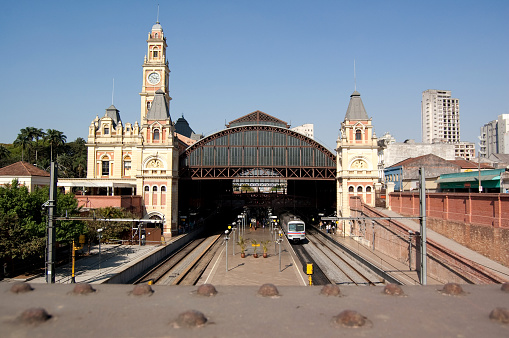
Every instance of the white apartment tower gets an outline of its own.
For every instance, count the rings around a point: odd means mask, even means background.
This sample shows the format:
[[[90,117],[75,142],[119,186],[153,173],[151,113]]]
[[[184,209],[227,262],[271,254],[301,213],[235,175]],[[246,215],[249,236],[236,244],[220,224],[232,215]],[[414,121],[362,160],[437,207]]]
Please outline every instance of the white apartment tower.
[[[451,98],[451,91],[443,90],[436,90],[430,89],[422,92],[421,113],[422,137],[422,143],[436,143],[441,142],[452,143],[456,143],[460,142],[460,126],[459,99]]]
[[[493,120],[481,127],[480,146],[480,155],[483,157],[488,157],[493,154],[509,154],[509,114],[500,114],[497,120]]]

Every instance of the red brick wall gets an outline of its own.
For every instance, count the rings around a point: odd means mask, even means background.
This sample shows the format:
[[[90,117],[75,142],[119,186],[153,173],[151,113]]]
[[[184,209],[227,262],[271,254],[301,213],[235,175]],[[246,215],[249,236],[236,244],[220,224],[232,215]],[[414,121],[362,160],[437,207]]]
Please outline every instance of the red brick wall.
[[[427,227],[489,258],[509,267],[509,194],[428,193],[426,197]],[[390,195],[390,203],[392,210],[403,215],[418,216],[419,212],[419,193],[405,193],[397,192]]]
[[[488,270],[468,260],[456,253],[428,238],[427,245],[427,271],[429,276],[442,282],[476,283],[485,283],[502,282],[499,278],[495,276]],[[375,234],[375,249],[401,262],[408,264],[409,258],[409,246],[408,242],[410,229],[396,220],[376,220],[374,228]],[[383,211],[371,207],[365,204],[357,197],[350,198],[350,204],[353,217],[384,217]],[[361,237],[368,241],[367,245],[372,246],[373,228],[369,222],[363,225],[364,221],[355,223],[352,235]],[[412,250],[412,270],[419,269],[419,237],[414,235],[411,240]],[[504,234],[500,234],[500,242],[509,243],[509,231]],[[489,235],[489,227],[483,226],[484,231],[475,236],[481,237]],[[429,228],[434,219],[428,217],[427,224]],[[457,235],[461,233],[460,227]],[[414,200],[408,199],[414,204]]]
[[[111,207],[123,208],[134,213],[136,215],[140,217],[142,216],[142,205],[141,196],[114,196],[80,195],[76,195],[76,199],[78,200],[78,206],[85,208],[96,209],[98,208]]]

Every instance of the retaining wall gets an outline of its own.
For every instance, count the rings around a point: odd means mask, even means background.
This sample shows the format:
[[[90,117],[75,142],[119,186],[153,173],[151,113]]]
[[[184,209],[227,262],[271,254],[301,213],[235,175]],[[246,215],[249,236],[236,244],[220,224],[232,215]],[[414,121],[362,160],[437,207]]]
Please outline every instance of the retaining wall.
[[[428,228],[449,238],[483,255],[504,265],[509,266],[509,194],[442,193],[428,193],[426,197],[426,211]],[[419,193],[413,193],[395,192],[390,194],[390,206],[393,211],[406,216],[419,216]]]

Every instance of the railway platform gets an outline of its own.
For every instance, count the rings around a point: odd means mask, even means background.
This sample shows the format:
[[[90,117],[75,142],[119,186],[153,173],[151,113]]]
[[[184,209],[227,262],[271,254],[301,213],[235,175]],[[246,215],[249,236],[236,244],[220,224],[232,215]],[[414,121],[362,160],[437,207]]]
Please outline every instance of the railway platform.
[[[224,244],[213,259],[197,284],[230,285],[260,285],[266,283],[270,283],[281,286],[303,286],[308,285],[308,277],[303,273],[301,264],[291,249],[289,244],[284,236],[281,244],[274,244],[274,236],[269,227],[261,227],[256,229],[248,227],[245,231],[244,240],[246,244],[245,258],[241,258],[240,250],[238,245],[233,245],[233,236],[228,242],[228,251]],[[267,248],[268,258],[263,258],[263,253],[262,246],[257,247],[258,258],[253,258],[254,248],[252,245],[252,239],[259,243],[262,241],[271,240]],[[281,261],[279,255],[279,245],[281,245]],[[235,242],[239,241],[236,233],[235,238]],[[281,272],[280,269],[280,260],[281,262]]]
[[[130,245],[108,244],[101,244],[101,250],[97,244],[91,247],[90,254],[75,261],[75,283],[102,284],[115,275],[142,260],[152,255],[157,251],[161,249],[163,245]],[[56,267],[55,283],[60,284],[71,283],[72,269],[71,263]],[[46,283],[46,276],[43,274],[31,276],[16,276],[10,279],[10,281],[20,281],[34,283]],[[168,240],[165,245],[169,245],[182,237],[181,235]]]

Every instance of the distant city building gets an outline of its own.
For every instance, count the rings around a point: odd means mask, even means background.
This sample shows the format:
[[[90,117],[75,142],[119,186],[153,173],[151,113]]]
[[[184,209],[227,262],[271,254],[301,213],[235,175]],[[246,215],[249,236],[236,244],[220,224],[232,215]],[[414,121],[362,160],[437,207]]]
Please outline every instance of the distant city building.
[[[303,134],[308,137],[314,139],[314,124],[305,124],[301,125],[290,129],[292,130],[300,133]]]
[[[480,146],[480,156],[488,158],[493,154],[509,154],[509,114],[500,114],[497,120],[493,120],[481,127]]]
[[[456,163],[453,161],[448,161],[440,157],[433,154],[427,154],[427,155],[406,159],[391,166],[385,169],[384,172],[387,182],[393,182],[395,185],[395,191],[411,191],[419,188],[419,179],[420,181],[419,169],[424,166],[425,172],[426,189],[432,192],[437,191],[437,181],[441,174],[458,173],[461,171],[461,165]]]
[[[451,97],[451,91],[445,90],[434,90],[430,89],[422,92],[421,113],[422,143],[433,143],[440,142],[455,143],[460,142],[460,123],[459,100]]]
[[[382,170],[404,160],[430,154],[434,154],[446,160],[455,160],[455,145],[446,143],[436,143],[432,144],[426,143],[417,143],[413,140],[407,140],[404,142],[388,142],[384,141],[378,142],[379,148],[379,165]]]
[[[454,143],[455,151],[455,157],[458,158],[463,158],[467,160],[471,160],[475,158],[475,143],[469,142],[457,142],[459,143]]]

